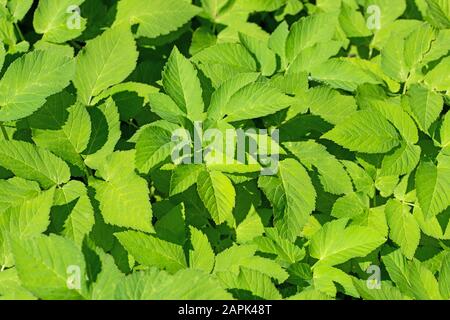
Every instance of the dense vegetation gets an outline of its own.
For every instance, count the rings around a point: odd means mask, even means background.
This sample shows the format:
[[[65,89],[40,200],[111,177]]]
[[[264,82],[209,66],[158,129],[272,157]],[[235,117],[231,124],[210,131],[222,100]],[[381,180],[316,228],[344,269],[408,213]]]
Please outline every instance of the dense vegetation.
[[[443,0],[0,0],[0,299],[450,299],[450,1]],[[232,134],[245,132],[243,144]],[[221,148],[223,141],[234,149]]]

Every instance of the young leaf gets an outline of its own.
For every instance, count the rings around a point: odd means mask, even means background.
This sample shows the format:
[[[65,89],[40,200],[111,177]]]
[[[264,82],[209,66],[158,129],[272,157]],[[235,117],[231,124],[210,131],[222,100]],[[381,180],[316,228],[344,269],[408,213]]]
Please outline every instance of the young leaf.
[[[323,265],[334,266],[345,262],[353,258],[366,256],[377,248],[387,240],[377,232],[369,227],[357,226],[351,226],[346,228],[347,219],[340,219],[335,221],[325,224],[320,231],[315,234],[311,240],[310,249],[311,256],[319,260],[315,265]]]
[[[187,2],[182,0],[153,0],[151,6],[139,0],[120,0],[118,4],[115,25],[123,24],[132,25],[138,24],[137,35],[141,37],[154,38],[159,36],[168,34],[173,31],[179,28],[201,11],[198,7],[194,6]],[[160,21],[164,21],[163,25]]]
[[[85,185],[78,181],[71,181],[61,188],[56,190],[52,213],[52,224],[55,231],[60,231],[63,236],[73,241],[81,248],[83,242],[92,229],[95,223],[94,214],[94,210]]]
[[[402,203],[397,200],[390,200],[387,204],[385,210],[388,223],[390,230],[390,238],[399,245],[402,252],[408,259],[412,259],[419,244],[420,238],[420,228],[412,214],[410,213],[410,209],[408,205]]]
[[[220,224],[226,221],[231,227],[235,227],[235,220],[233,214],[233,209],[235,205],[235,199],[236,195],[234,187],[232,183],[226,175],[218,171],[204,171],[199,174],[197,182],[197,187],[198,193],[205,206],[208,210],[216,224]]]
[[[42,299],[62,300],[79,299],[86,297],[85,266],[85,262],[82,253],[71,241],[61,237],[53,235],[47,236],[42,235],[30,240],[25,240],[11,239],[12,247],[17,270],[22,285],[36,296]]]
[[[139,176],[134,171],[134,166],[133,164],[134,152],[118,152],[113,154],[107,158],[105,165],[99,173],[106,181],[91,179],[90,184],[96,189],[96,198],[99,202],[102,215],[107,223],[123,227],[126,227],[147,232],[153,232],[153,227],[151,223],[152,215],[152,208],[149,197],[150,192],[147,181]],[[122,162],[129,163],[128,169],[122,166]]]
[[[43,39],[50,42],[58,43],[62,43],[80,36],[86,27],[86,20],[82,18],[76,10],[86,0],[61,0],[57,1],[49,0],[40,0],[34,15],[33,25],[37,33],[44,35]]]
[[[434,121],[437,119],[443,108],[443,100],[442,96],[438,94],[433,92],[422,86],[418,85],[413,85],[409,90],[405,99],[407,99],[406,102],[411,114],[416,120],[422,130],[426,132]]]
[[[227,300],[232,299],[232,296],[222,287],[217,279],[199,270],[194,270],[190,269],[182,270],[172,276],[155,268],[142,272],[136,272],[126,277],[124,281],[120,282],[116,290],[115,299],[122,300],[163,300],[167,299],[180,300],[204,300],[208,299]],[[180,283],[186,284],[180,287]]]
[[[178,142],[172,141],[172,133],[159,127],[151,126],[144,129],[140,134],[136,144],[136,168],[142,173],[147,173],[170,157],[177,145]]]
[[[139,263],[152,268],[154,266],[166,270],[171,273],[174,273],[179,270],[186,268],[186,258],[182,247],[157,238],[151,235],[147,235],[143,233],[132,231],[127,231],[123,232],[117,233],[115,235],[121,243]],[[152,250],[148,250],[145,248],[152,248]]]
[[[294,142],[286,143],[285,145],[289,151],[293,153],[306,167],[312,169],[312,167],[317,168],[325,191],[338,195],[352,192],[353,188],[350,178],[345,170],[343,165],[331,154],[327,152],[327,148],[311,140],[307,142]]]
[[[363,111],[359,111],[348,117],[343,122],[336,125],[334,129],[326,133],[322,138],[334,141],[338,144],[353,151],[368,153],[384,153],[389,151],[399,144],[399,140],[397,132],[389,122],[377,112],[365,110]]]
[[[208,239],[206,235],[199,230],[193,227],[190,227],[191,239],[193,250],[189,252],[189,264],[191,268],[203,270],[209,274],[213,269],[215,261],[215,256]]]
[[[183,112],[193,121],[198,121],[202,120],[202,116],[204,109],[204,105],[202,95],[202,89],[199,80],[197,76],[197,72],[191,62],[184,57],[178,50],[177,48],[174,48],[170,56],[167,64],[164,70],[162,79],[165,90]]]
[[[0,82],[0,121],[11,121],[21,119],[30,115],[39,109],[45,103],[46,98],[60,91],[68,86],[74,72],[74,60],[56,51],[47,51],[37,51],[29,53],[14,61],[8,68]]]
[[[337,20],[337,16],[333,14],[318,14],[301,19],[292,26],[286,44],[286,54],[288,61],[292,62],[297,55],[299,53],[306,48],[310,47],[318,43],[331,40],[336,30],[336,24],[332,22]]]
[[[232,122],[263,117],[284,109],[295,103],[292,98],[282,93],[277,89],[266,83],[252,83],[237,91],[230,99],[227,104],[223,107],[222,112],[226,115],[225,120],[228,122]]]
[[[416,177],[417,198],[421,208],[426,218],[432,218],[449,206],[450,202],[450,196],[449,192],[450,188],[450,177],[448,168],[436,167],[433,163],[427,162],[422,162],[417,170]]]
[[[275,224],[280,233],[289,239],[293,239],[297,236],[299,236],[310,215],[315,208],[316,192],[306,171],[300,163],[292,159],[288,159],[281,162],[279,168],[279,175],[284,193],[284,199],[285,203],[283,212],[276,216]]]
[[[38,182],[44,189],[48,189],[53,186],[63,184],[68,182],[70,178],[70,170],[66,163],[56,156],[44,149],[35,146],[29,143],[17,141],[0,141],[0,165],[15,173],[17,176]]]
[[[123,26],[107,30],[100,36],[88,42],[86,46],[78,55],[76,59],[76,73],[73,82],[78,92],[79,101],[87,105],[91,105],[93,98],[109,87],[125,80],[135,68],[138,55],[133,35],[128,27]]]

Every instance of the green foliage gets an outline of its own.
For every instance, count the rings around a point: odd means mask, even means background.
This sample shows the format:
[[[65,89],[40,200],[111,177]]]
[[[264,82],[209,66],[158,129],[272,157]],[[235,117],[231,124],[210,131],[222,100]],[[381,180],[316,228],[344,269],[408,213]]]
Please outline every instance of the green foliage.
[[[445,0],[0,0],[0,299],[162,300],[169,299],[286,299],[293,300],[358,299],[371,300],[450,299],[450,4]],[[228,133],[246,132],[245,142]],[[269,149],[277,159],[263,159]],[[276,170],[268,174],[263,170],[273,164]]]

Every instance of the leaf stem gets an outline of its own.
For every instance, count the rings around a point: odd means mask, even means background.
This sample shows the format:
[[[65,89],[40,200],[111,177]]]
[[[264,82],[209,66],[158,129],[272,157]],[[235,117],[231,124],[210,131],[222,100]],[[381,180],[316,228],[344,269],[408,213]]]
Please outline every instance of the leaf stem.
[[[17,23],[14,23],[15,28],[18,34],[21,41],[25,41],[25,39],[22,32],[21,31]]]
[[[5,139],[5,140],[9,141],[9,137],[5,127],[4,127],[3,123],[0,122],[0,128]]]

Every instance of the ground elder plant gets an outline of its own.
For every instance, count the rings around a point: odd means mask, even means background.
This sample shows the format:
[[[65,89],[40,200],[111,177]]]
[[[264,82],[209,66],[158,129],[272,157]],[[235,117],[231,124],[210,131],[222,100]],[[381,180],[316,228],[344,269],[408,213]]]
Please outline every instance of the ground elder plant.
[[[450,1],[443,0],[0,0],[0,299],[268,299],[388,299],[450,299]]]

